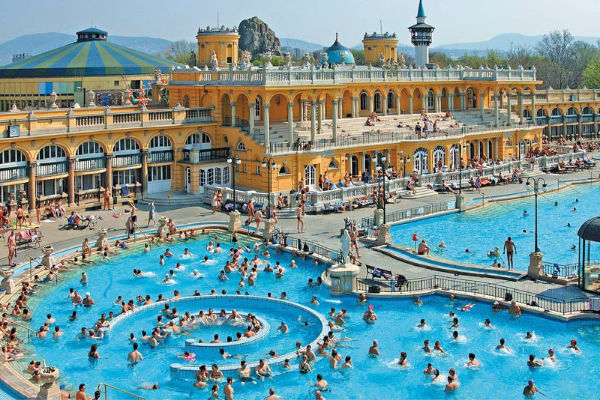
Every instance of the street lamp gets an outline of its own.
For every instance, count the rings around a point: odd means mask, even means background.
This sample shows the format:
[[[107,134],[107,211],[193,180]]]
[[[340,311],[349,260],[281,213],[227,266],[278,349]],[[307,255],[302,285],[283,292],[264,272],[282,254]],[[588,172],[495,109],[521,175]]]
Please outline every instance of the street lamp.
[[[459,194],[462,194],[462,152],[463,148],[462,144],[459,144],[455,147],[457,147],[458,153],[458,161],[459,179],[459,183],[458,181],[459,189]]]
[[[238,155],[231,157],[227,157],[227,163],[232,165],[232,176],[233,198],[233,211],[236,211],[236,204],[237,206],[236,199],[236,171],[237,165],[241,164],[241,160]]]
[[[400,156],[403,160],[403,178],[407,177],[406,176],[406,163],[411,161],[409,156],[404,156],[403,151],[401,151],[400,154]]]
[[[376,167],[376,171],[378,172],[378,194],[377,199],[379,199],[381,194],[381,190],[379,190],[380,182],[383,187],[382,199],[383,217],[383,223],[386,224],[386,197],[385,184],[386,174],[392,170],[388,167],[386,167],[386,163],[387,159],[384,155],[380,158],[381,164]],[[376,207],[379,208],[379,201]]]
[[[268,196],[267,215],[267,219],[270,219],[271,215],[271,169],[276,170],[277,166],[274,159],[265,157],[262,162],[262,166],[263,168],[267,168],[268,190]]]
[[[545,188],[547,186],[545,182],[544,178],[541,177],[537,178],[528,178],[526,182],[526,186],[530,186],[533,181],[533,188],[535,199],[535,248],[534,252],[539,252],[538,241],[538,199],[539,185],[542,181],[542,188]]]

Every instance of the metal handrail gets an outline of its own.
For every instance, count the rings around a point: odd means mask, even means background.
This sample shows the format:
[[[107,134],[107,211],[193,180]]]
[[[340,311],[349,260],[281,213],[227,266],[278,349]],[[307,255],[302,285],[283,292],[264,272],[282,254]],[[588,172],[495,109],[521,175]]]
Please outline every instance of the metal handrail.
[[[30,335],[32,331],[35,337],[37,334],[38,333],[34,330],[26,326],[12,320],[8,320],[7,318],[7,322],[10,324],[12,324],[20,327],[26,330],[27,332],[27,337],[29,342],[30,340]]]
[[[99,383],[97,387],[97,390],[104,394],[104,400],[108,400],[108,388],[110,388],[116,390],[120,392],[134,397],[138,400],[145,400],[145,398],[141,396],[136,394],[119,388],[106,383]],[[104,388],[104,390],[101,389],[102,385]]]

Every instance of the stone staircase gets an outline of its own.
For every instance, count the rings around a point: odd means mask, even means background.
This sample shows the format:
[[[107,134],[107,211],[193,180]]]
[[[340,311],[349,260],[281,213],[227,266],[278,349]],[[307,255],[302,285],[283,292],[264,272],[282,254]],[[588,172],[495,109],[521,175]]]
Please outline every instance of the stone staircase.
[[[495,126],[495,113],[493,109],[484,109],[483,121],[479,110],[459,111],[453,113],[456,120],[465,125],[472,125]],[[499,109],[499,122],[500,126],[506,124],[507,118],[507,109]],[[513,112],[511,115],[511,119],[514,124],[520,121],[518,114]]]
[[[415,193],[411,192],[413,191],[409,191],[406,193],[401,195],[401,198],[410,199],[415,199],[422,198],[430,196],[437,195],[437,192],[428,188],[424,187],[416,187],[415,189]]]

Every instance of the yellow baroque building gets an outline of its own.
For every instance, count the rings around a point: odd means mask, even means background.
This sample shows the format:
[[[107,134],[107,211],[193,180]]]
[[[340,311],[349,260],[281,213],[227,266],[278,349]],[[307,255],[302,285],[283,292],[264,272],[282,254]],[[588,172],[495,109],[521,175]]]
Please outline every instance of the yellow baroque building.
[[[357,181],[366,170],[373,176],[376,166],[394,167],[399,176],[457,170],[460,160],[513,160],[522,158],[530,151],[559,138],[597,137],[600,105],[600,92],[592,90],[537,91],[536,69],[467,68],[461,67],[443,69],[427,64],[427,52],[423,52],[424,67],[390,65],[382,67],[327,63],[327,57],[317,64],[252,67],[245,59],[237,64],[237,34],[235,29],[224,29],[226,43],[209,54],[198,54],[203,67],[174,69],[166,79],[154,82],[152,105],[132,105],[24,110],[15,105],[10,112],[0,112],[0,202],[33,210],[61,198],[70,208],[98,208],[105,188],[110,187],[115,202],[136,198],[160,198],[167,193],[180,192],[201,196],[210,187],[231,187],[233,176],[238,190],[262,192],[288,192],[302,185],[317,190],[320,175],[335,183],[349,175]],[[411,28],[421,47],[428,41],[432,28],[421,23]],[[220,37],[219,29],[207,29],[198,33],[199,46]]]

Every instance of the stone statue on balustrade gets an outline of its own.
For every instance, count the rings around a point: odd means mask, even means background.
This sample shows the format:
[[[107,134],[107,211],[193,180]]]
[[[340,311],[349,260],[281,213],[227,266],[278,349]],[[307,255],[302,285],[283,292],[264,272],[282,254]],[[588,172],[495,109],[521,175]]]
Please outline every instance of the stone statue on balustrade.
[[[208,68],[212,70],[218,70],[219,65],[216,53],[217,52],[213,51],[212,52],[208,65]]]

